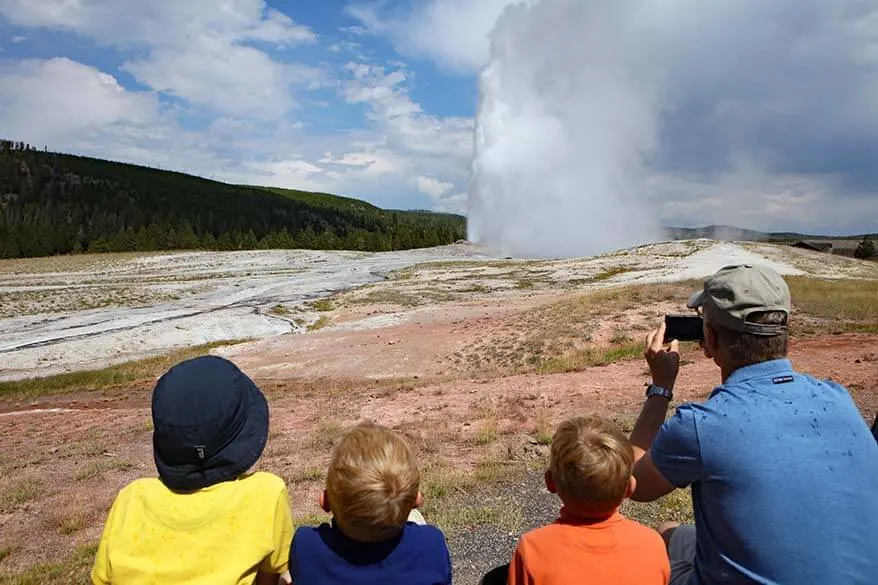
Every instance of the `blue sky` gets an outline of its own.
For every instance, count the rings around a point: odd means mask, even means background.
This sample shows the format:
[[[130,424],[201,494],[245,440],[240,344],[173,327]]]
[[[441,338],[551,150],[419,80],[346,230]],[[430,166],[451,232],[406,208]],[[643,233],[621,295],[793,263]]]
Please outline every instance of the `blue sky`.
[[[363,198],[381,206],[466,212],[478,102],[479,71],[491,60],[490,35],[503,11],[517,0],[117,0],[0,0],[0,135],[59,150],[184,171],[225,181],[326,191]],[[878,141],[878,10],[859,0],[839,0],[832,9],[821,0],[777,0],[769,6],[755,0],[720,0],[699,6],[680,0],[643,3],[664,8],[655,21],[666,42],[661,48],[661,63],[675,90],[662,97],[667,108],[658,119],[658,145],[649,157],[648,196],[663,224],[729,223],[757,229],[788,229],[848,233],[878,230],[878,174],[875,163]],[[569,43],[578,43],[576,22],[561,30],[575,0],[520,0],[555,10],[562,20],[538,36],[569,33]],[[583,74],[559,55],[562,66],[545,68],[559,79]],[[745,44],[737,31],[748,31]]]
[[[402,15],[413,9],[408,3],[358,4],[335,0],[195,0],[184,3],[173,0],[132,3],[113,0],[86,2],[0,0],[0,71],[7,89],[0,99],[7,113],[2,120],[3,135],[56,149],[190,172],[226,181],[330,191],[361,197],[386,207],[463,211],[476,103],[476,77],[472,72],[444,68],[431,60],[398,52],[391,39],[367,30],[362,15],[379,11]]]

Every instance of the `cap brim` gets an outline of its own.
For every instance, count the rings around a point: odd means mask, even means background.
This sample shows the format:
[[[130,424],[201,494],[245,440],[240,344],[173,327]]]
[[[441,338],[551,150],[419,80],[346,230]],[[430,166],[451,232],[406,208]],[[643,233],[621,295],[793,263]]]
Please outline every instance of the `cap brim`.
[[[690,296],[687,305],[688,308],[693,309],[697,308],[703,305],[704,297],[704,291],[697,291]]]

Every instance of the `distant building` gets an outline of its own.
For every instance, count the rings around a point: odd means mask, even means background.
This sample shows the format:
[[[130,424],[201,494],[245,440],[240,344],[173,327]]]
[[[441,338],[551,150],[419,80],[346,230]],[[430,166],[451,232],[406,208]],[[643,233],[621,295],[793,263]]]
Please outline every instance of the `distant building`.
[[[845,256],[852,256],[860,240],[850,239],[843,240],[803,240],[793,243],[792,247],[814,251],[828,253]]]

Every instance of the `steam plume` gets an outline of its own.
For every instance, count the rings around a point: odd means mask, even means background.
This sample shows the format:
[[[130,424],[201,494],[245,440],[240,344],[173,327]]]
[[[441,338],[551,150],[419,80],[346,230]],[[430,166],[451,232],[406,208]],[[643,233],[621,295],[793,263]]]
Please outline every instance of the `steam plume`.
[[[659,236],[658,220],[646,204],[643,160],[656,143],[661,75],[650,64],[648,43],[638,42],[650,0],[538,0],[511,6],[499,19],[491,37],[491,61],[481,74],[475,152],[469,191],[469,238],[509,255],[550,257],[588,255],[654,240]]]

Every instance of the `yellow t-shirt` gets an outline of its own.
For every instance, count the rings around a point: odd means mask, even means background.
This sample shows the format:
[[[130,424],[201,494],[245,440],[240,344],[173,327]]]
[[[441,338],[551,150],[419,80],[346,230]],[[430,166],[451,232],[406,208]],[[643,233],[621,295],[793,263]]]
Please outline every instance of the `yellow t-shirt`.
[[[94,585],[252,585],[258,571],[280,574],[286,571],[292,534],[292,522],[287,490],[282,479],[270,473],[259,472],[186,494],[172,492],[157,478],[135,480],[120,491],[109,512],[91,575]]]

